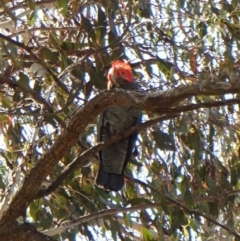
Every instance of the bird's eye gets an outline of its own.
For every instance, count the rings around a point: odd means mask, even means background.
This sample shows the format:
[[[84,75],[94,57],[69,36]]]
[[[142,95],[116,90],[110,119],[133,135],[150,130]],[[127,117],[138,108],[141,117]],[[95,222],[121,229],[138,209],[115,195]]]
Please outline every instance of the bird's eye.
[[[124,72],[122,72],[122,75],[124,75]]]

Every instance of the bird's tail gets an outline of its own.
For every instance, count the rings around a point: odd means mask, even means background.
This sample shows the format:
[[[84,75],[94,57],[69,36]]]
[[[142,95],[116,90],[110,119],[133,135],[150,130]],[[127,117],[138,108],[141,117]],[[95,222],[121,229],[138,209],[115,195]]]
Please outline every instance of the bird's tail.
[[[99,171],[98,172],[97,176],[95,180],[95,183],[99,186],[103,187],[106,191],[118,191],[122,189],[124,185],[124,175],[123,173],[119,174],[113,173],[109,173],[105,171],[104,170],[104,166],[100,163]]]

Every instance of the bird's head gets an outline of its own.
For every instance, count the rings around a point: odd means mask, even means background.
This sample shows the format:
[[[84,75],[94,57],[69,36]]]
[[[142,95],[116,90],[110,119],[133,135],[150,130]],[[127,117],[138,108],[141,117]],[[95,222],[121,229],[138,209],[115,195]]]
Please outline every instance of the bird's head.
[[[108,81],[107,88],[110,89],[111,89],[113,84],[114,85],[117,87],[120,87],[122,82],[134,83],[134,78],[131,67],[128,63],[118,60],[117,60],[112,63],[107,76]]]

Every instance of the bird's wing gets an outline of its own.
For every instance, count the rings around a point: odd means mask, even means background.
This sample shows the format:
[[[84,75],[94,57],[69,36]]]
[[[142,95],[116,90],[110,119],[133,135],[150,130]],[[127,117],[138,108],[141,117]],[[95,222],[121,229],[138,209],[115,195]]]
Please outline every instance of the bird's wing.
[[[124,183],[124,177],[123,173],[131,157],[137,134],[134,134],[117,142],[102,150],[99,154],[100,162],[100,166],[98,174],[96,181],[97,185],[103,186],[107,190],[111,190],[118,191],[123,187]],[[104,141],[108,140],[117,133],[130,128],[135,125],[141,121],[141,111],[135,108],[127,108],[118,106],[114,106],[106,110],[100,117],[98,123],[98,141]]]

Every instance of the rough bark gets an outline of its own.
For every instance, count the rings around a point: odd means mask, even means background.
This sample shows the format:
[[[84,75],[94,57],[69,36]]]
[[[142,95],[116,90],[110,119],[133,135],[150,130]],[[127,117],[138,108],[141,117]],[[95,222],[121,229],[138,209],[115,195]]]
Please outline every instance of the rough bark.
[[[196,83],[188,86],[184,85],[178,87],[164,92],[144,93],[140,92],[116,90],[109,91],[105,91],[94,98],[83,107],[78,109],[70,119],[65,128],[52,146],[37,163],[23,181],[21,186],[13,198],[7,209],[0,218],[0,240],[51,240],[37,232],[34,227],[28,224],[16,225],[17,218],[22,215],[32,200],[36,198],[38,192],[41,184],[49,174],[51,174],[55,166],[58,162],[76,142],[79,136],[85,129],[87,125],[105,109],[110,106],[116,105],[120,105],[128,107],[137,107],[143,110],[164,114],[169,112],[169,108],[175,106],[179,106],[183,100],[192,96],[205,95],[220,95],[230,93],[240,93],[240,83],[238,82],[231,83],[215,82],[200,84]]]
[[[15,222],[11,224],[11,225],[7,227],[5,225],[4,229],[1,229],[0,236],[0,240],[5,241],[17,241],[15,240],[22,241],[51,241],[56,240],[36,230],[36,228],[32,225],[28,223],[18,224]]]

